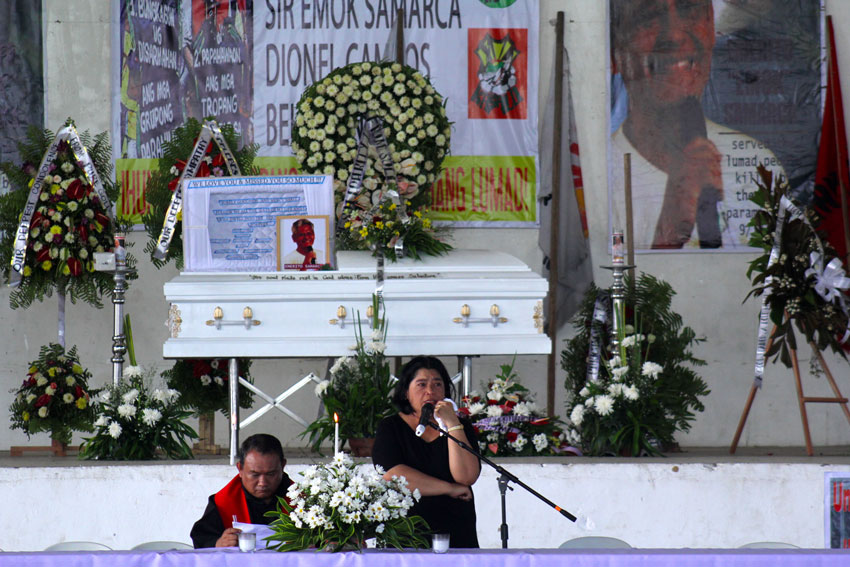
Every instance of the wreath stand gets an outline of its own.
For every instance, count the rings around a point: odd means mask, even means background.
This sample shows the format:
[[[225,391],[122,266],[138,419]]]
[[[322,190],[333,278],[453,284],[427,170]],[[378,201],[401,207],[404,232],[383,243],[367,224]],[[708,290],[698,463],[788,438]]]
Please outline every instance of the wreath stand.
[[[806,407],[807,403],[839,403],[850,425],[850,408],[848,408],[848,399],[842,395],[834,378],[821,352],[814,343],[809,342],[824,372],[835,397],[818,397],[806,396],[804,393],[797,355],[796,348],[789,347],[794,375],[797,395],[806,447],[807,456],[813,456],[813,449]],[[760,385],[756,380],[752,385],[730,449],[731,454],[735,453],[745,424],[756,393]],[[776,332],[775,325],[766,346],[765,352],[769,352]],[[789,325],[788,333],[794,334],[793,325]]]

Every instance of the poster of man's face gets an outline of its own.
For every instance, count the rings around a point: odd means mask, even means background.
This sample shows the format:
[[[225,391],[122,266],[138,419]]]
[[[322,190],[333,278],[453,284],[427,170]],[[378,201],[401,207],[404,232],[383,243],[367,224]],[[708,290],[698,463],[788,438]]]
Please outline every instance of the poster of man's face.
[[[812,194],[820,119],[820,0],[751,0],[743,3],[720,0],[610,0],[611,99],[609,195],[611,226],[633,228],[633,245],[636,250],[698,251],[702,250],[749,251],[750,221],[760,207],[750,200],[757,187],[759,165],[788,178],[793,191]],[[633,215],[626,219],[626,186],[630,190]]]
[[[278,271],[304,271],[320,269],[328,263],[327,255],[329,248],[329,216],[282,216],[277,218],[278,260]]]

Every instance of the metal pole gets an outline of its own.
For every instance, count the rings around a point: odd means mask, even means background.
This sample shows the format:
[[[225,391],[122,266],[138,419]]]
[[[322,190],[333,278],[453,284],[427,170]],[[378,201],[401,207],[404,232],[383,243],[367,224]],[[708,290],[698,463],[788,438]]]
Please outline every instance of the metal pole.
[[[626,360],[624,347],[621,340],[625,333],[625,297],[624,274],[624,265],[615,263],[612,268],[613,278],[613,282],[611,290],[613,318],[612,339],[612,345],[619,353],[622,362]]]
[[[127,351],[124,330],[124,309],[126,285],[126,278],[128,271],[126,264],[125,234],[115,233],[114,240],[115,270],[113,275],[114,285],[112,299],[114,310],[112,359],[113,367],[113,385],[117,386],[122,378],[124,355]]]
[[[236,358],[230,358],[228,366],[230,387],[230,464],[235,466],[239,442],[239,425],[238,382],[239,378],[238,371],[238,362]]]
[[[547,321],[549,334],[554,343],[557,336],[557,308],[558,304],[559,252],[560,233],[559,228],[560,206],[561,166],[562,139],[564,60],[564,11],[557,13],[556,27],[555,72],[553,79],[554,83],[554,121],[552,147],[551,151],[552,167],[550,215],[549,272]],[[554,415],[557,364],[559,357],[553,352],[548,355],[547,364],[547,415]],[[572,194],[569,198],[576,198]]]
[[[462,399],[468,395],[471,390],[471,384],[472,364],[470,356],[467,355],[463,357],[462,368],[462,390],[460,394],[460,399]]]
[[[404,20],[405,13],[403,9],[400,9],[396,11],[396,54],[395,53],[396,62],[404,64]]]
[[[623,158],[624,160],[624,183],[626,223],[625,228],[625,242],[627,249],[627,256],[626,260],[629,266],[629,274],[632,286],[634,286],[635,280],[635,274],[634,267],[635,263],[634,250],[633,210],[632,189],[631,153],[625,153]]]

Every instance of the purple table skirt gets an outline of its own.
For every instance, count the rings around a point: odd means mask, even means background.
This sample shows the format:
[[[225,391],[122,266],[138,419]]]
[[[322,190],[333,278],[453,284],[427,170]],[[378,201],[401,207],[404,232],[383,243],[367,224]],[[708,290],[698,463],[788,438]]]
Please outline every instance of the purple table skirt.
[[[511,550],[489,549],[473,551],[451,550],[443,555],[426,551],[366,550],[361,553],[298,552],[280,553],[269,551],[242,553],[234,549],[154,552],[114,551],[92,552],[0,552],[0,566],[41,567],[327,567],[483,567],[592,567],[736,567],[741,566],[770,567],[844,567],[850,564],[850,553],[846,550],[804,549],[683,549],[663,550],[641,549],[619,550],[597,550],[519,549]]]

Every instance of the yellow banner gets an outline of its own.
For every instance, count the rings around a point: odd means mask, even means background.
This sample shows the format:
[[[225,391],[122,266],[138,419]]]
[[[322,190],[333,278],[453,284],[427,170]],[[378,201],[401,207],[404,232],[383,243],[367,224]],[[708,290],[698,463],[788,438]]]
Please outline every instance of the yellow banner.
[[[290,175],[296,175],[300,173],[297,160],[290,155],[289,157],[256,157],[253,161],[253,166],[260,169],[259,174],[265,176]]]
[[[536,222],[537,199],[536,190],[537,185],[534,159],[530,156],[448,156],[443,163],[443,170],[431,190],[431,218],[438,221],[459,222],[477,221],[498,222]],[[145,184],[158,166],[158,159],[119,159],[116,165],[116,177],[122,188],[117,207],[119,217],[139,224],[147,206],[144,196]],[[294,157],[255,157],[254,164],[261,175],[294,175],[299,173],[297,162]]]
[[[145,198],[145,189],[147,182],[158,167],[158,159],[117,159],[116,164],[116,180],[120,187],[120,194],[116,206],[118,218],[131,221],[135,224],[142,224],[142,218],[149,206]]]
[[[443,163],[443,171],[431,189],[431,218],[438,221],[461,222],[471,221],[536,222],[536,170],[533,156],[447,156]]]

